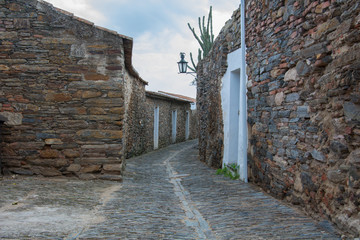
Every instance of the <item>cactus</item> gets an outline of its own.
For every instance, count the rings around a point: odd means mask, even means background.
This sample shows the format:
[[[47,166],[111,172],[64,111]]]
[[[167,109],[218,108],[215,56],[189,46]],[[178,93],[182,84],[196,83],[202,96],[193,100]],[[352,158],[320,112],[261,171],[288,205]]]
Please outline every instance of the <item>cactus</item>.
[[[210,9],[208,17],[207,25],[205,27],[205,16],[203,16],[202,21],[202,23],[200,16],[198,19],[199,28],[200,32],[200,37],[196,34],[195,29],[188,23],[189,28],[200,45],[201,49],[199,47],[198,52],[198,63],[202,58],[207,56],[211,49],[213,45],[214,39],[213,31],[212,18],[212,6],[210,6]],[[190,53],[190,56],[193,67],[188,66],[192,71],[196,72],[197,68],[197,63],[196,65],[193,59],[192,53]]]

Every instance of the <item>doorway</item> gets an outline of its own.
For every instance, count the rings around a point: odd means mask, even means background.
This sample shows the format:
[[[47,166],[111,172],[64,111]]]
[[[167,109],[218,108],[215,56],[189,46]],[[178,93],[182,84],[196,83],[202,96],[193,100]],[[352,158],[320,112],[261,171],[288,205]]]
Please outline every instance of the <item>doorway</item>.
[[[222,80],[222,87],[221,92],[224,128],[224,143],[223,166],[234,164],[238,166],[240,177],[244,182],[247,182],[247,120],[246,85],[247,78],[241,79],[242,71],[241,67],[242,63],[241,58],[241,48],[227,55],[228,57],[228,68]]]
[[[175,143],[176,142],[177,128],[177,110],[173,110],[172,113],[172,143]]]
[[[158,149],[159,135],[159,106],[156,106],[154,109],[154,149]]]

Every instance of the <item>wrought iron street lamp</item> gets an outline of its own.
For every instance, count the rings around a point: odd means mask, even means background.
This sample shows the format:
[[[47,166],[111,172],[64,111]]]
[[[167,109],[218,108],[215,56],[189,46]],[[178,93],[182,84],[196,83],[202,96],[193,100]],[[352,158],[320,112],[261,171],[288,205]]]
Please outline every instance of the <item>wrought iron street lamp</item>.
[[[180,73],[190,74],[194,76],[195,72],[188,72],[187,73],[188,63],[185,59],[185,53],[181,52],[180,55],[181,58],[179,62],[177,62],[179,70],[179,74]]]
[[[187,66],[188,62],[185,59],[185,53],[181,52],[180,55],[181,58],[179,62],[178,63],[179,73],[186,73],[187,71]]]

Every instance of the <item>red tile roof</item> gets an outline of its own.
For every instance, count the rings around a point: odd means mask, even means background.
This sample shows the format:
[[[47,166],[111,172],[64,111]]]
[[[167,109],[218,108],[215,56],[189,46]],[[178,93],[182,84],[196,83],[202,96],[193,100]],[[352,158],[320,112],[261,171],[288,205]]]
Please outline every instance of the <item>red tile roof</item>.
[[[159,91],[159,93],[161,93],[172,96],[179,98],[195,103],[196,101],[196,99],[186,96],[178,94],[170,93],[162,91]]]

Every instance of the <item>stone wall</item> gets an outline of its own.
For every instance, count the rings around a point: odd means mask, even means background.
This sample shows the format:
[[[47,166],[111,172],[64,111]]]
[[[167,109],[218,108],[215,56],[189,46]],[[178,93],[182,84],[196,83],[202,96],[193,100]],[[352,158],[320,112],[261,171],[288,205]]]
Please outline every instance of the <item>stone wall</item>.
[[[146,152],[150,151],[154,149],[154,109],[157,105],[159,108],[159,139],[158,144],[159,148],[161,148],[172,144],[172,111],[177,109],[177,128],[176,143],[185,141],[185,133],[186,111],[189,111],[190,116],[190,120],[189,139],[193,139],[197,137],[196,131],[197,133],[196,125],[192,125],[192,123],[196,122],[196,113],[190,110],[190,102],[185,100],[181,100],[170,97],[160,93],[152,92],[146,92],[146,108],[147,112],[146,117],[146,131],[144,135],[146,138],[145,142],[146,142],[145,150]]]
[[[213,47],[207,58],[199,63],[197,73],[197,108],[199,120],[199,146],[200,160],[215,168],[221,167],[223,152],[223,146],[224,138],[221,99],[221,80],[227,69],[227,54],[239,48],[240,46],[240,11],[239,9],[233,13],[232,19],[227,22],[216,39]]]
[[[258,184],[267,191],[275,196],[301,206],[311,215],[330,218],[337,226],[355,236],[359,236],[360,228],[359,206],[360,192],[360,151],[359,147],[360,139],[360,93],[360,64],[359,60],[360,38],[360,9],[358,1],[352,0],[313,1],[305,0],[270,1],[248,0],[246,8],[246,30],[248,89],[249,161],[249,180]],[[198,80],[198,103],[200,114],[200,158],[213,166],[220,166],[223,153],[223,126],[221,112],[221,78],[226,70],[226,54],[238,48],[235,40],[240,40],[239,21],[235,12],[232,21],[228,22],[217,39],[210,56],[201,62]]]
[[[125,100],[126,118],[125,122],[126,126],[126,158],[131,158],[131,157],[139,155],[143,153],[146,145],[146,136],[145,134],[147,126],[146,125],[146,116],[147,112],[146,106],[145,87],[144,82],[138,79],[127,73],[126,72],[125,79]]]
[[[250,81],[248,97],[249,113],[248,121],[251,126],[250,146],[251,150],[251,179],[279,197],[288,199],[291,203],[303,205],[308,213],[315,212],[328,217],[338,225],[358,235],[360,231],[359,201],[360,197],[360,145],[359,105],[360,67],[359,57],[360,51],[360,10],[358,1],[290,1],[269,1],[267,6],[260,1],[250,1],[247,10],[247,44],[248,50],[247,63],[249,67],[248,75]]]
[[[22,0],[16,1],[0,0],[0,110],[0,114],[8,118],[2,133],[4,142],[2,156],[4,171],[26,175],[40,174],[45,176],[76,175],[82,178],[92,178],[96,177],[119,179],[121,174],[124,157],[124,77],[128,70],[133,77],[138,77],[131,66],[131,57],[132,39],[94,25],[69,13],[54,7],[50,4],[33,0]]]

